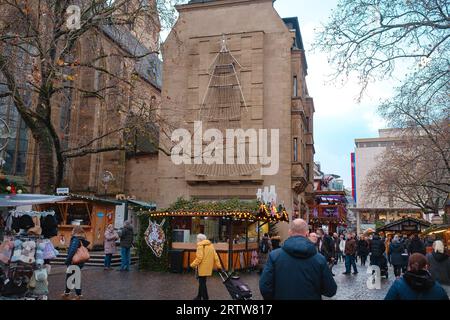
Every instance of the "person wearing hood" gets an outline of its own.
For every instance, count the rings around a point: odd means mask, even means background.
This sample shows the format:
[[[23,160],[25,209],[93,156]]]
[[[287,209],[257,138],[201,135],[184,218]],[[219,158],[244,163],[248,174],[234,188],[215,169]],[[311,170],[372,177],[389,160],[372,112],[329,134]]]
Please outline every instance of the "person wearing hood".
[[[450,259],[448,255],[444,251],[444,245],[442,241],[438,240],[433,243],[432,247],[434,252],[428,254],[427,257],[430,265],[429,269],[430,273],[434,280],[439,282],[441,284],[450,285]]]
[[[197,234],[197,246],[196,257],[192,264],[191,263],[191,268],[197,268],[197,272],[199,284],[198,293],[194,300],[209,300],[206,283],[207,277],[211,276],[213,271],[214,265],[215,263],[217,270],[221,270],[221,264],[218,256],[212,243],[208,240],[204,234]]]
[[[438,282],[434,280],[428,270],[428,262],[425,256],[419,253],[415,253],[410,256],[408,263],[408,271],[399,279],[395,280],[385,297],[385,300],[450,300],[446,292]]]
[[[74,265],[73,258],[77,252],[78,248],[82,246],[82,245],[87,248],[89,246],[90,242],[86,240],[86,234],[81,226],[75,226],[72,231],[72,235],[68,249],[66,258],[65,263],[67,267]],[[66,287],[65,292],[61,295],[64,300],[70,299],[71,288],[70,290],[67,285],[68,278],[74,273],[66,273],[65,283]],[[76,295],[74,299],[79,301],[82,297],[82,293],[81,288],[75,290]],[[75,264],[82,270],[84,263],[79,263]]]
[[[390,247],[389,252],[389,262],[390,260],[394,268],[394,273],[397,278],[399,278],[401,274],[404,262],[403,255],[405,252],[405,248],[404,244],[400,242],[398,235],[395,235],[392,241],[389,246]]]
[[[119,270],[120,271],[129,271],[131,258],[130,249],[133,245],[134,235],[134,230],[129,221],[125,221],[124,226],[121,231],[120,236],[121,258],[121,266]]]
[[[291,222],[289,233],[289,238],[286,239],[282,247],[271,252],[260,279],[259,286],[261,294],[265,300],[321,300],[322,296],[332,297],[336,294],[337,286],[324,256],[318,253],[315,245],[307,238],[309,229],[307,223],[302,219],[296,219]]]

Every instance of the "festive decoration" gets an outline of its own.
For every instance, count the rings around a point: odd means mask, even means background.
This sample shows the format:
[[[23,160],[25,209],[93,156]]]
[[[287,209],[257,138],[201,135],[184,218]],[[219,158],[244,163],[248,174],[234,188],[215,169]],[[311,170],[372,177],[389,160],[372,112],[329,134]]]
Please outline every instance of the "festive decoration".
[[[179,198],[170,208],[157,211],[149,211],[149,213],[144,213],[149,217],[187,216],[214,217],[222,217],[230,219],[237,219],[255,221],[289,221],[288,213],[286,211],[281,205],[277,207],[274,205],[266,205],[256,201],[241,201],[238,199],[233,199],[224,201],[200,202],[197,199],[187,200]]]
[[[15,195],[13,194],[19,193],[20,194],[24,192],[25,188],[16,183],[12,181],[11,181],[4,176],[1,176],[0,179],[0,194],[10,194]]]
[[[152,250],[156,257],[160,258],[162,255],[164,247],[166,237],[164,231],[162,227],[164,224],[165,220],[164,218],[160,224],[153,222],[149,219],[149,224],[144,234],[144,237],[147,244]]]
[[[170,236],[166,237],[166,242],[163,248],[161,256],[157,257],[147,243],[145,233],[149,226],[150,222],[148,215],[140,214],[142,215],[138,215],[139,223],[140,226],[137,241],[137,249],[139,257],[139,269],[143,270],[160,271],[167,271],[169,263],[168,256],[168,251],[171,246],[171,242],[172,240]],[[171,224],[167,223],[162,224],[163,219],[153,217],[152,221],[160,225],[165,235],[172,235]]]

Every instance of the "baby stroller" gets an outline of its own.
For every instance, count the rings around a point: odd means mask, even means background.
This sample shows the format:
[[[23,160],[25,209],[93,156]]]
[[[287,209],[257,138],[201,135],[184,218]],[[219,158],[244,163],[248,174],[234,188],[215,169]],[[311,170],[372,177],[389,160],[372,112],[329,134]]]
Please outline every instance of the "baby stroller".
[[[222,279],[222,281],[228,291],[230,295],[233,300],[252,300],[252,292],[246,284],[242,282],[239,276],[228,274],[222,271],[218,273]]]

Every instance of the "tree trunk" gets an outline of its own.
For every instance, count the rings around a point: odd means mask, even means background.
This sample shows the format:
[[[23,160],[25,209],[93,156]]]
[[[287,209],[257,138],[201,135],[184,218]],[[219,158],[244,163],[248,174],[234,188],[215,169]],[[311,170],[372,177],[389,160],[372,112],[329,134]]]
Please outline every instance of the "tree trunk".
[[[64,175],[65,163],[66,159],[64,159],[61,155],[61,153],[60,153],[58,154],[57,155],[57,166],[56,179],[56,183],[55,188],[61,187],[61,185],[63,181]]]
[[[35,133],[34,137],[38,146],[39,168],[39,183],[40,193],[45,194],[53,194],[55,191],[55,183],[54,162],[53,143],[51,138],[48,132],[45,127],[40,126],[39,130]]]

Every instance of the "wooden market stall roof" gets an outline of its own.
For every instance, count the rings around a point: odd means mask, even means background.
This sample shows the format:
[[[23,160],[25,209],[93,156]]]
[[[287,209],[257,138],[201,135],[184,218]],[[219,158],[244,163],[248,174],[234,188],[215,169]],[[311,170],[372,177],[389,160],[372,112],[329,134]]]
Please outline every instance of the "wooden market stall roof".
[[[416,231],[420,232],[423,228],[427,228],[431,226],[431,223],[428,222],[424,220],[412,218],[413,217],[407,217],[409,218],[405,218],[398,220],[376,229],[377,232],[384,231]],[[402,228],[405,226],[416,226],[416,230],[409,230]]]
[[[63,221],[63,225],[67,225],[68,212],[69,206],[74,205],[84,205],[88,214],[89,220],[90,225],[93,220],[93,213],[91,209],[88,204],[88,202],[97,202],[104,203],[112,205],[119,205],[124,202],[109,199],[101,198],[93,196],[85,195],[73,194],[69,194],[67,199],[62,201],[56,202],[62,215]]]
[[[284,207],[280,205],[278,207],[274,206],[272,208],[256,201],[242,201],[237,199],[233,199],[224,201],[217,201],[201,202],[196,199],[188,200],[181,198],[179,198],[173,205],[168,208],[156,211],[142,212],[150,217],[159,217],[170,216],[175,217],[179,216],[202,217],[219,217],[232,218],[253,221],[267,221],[265,222],[289,221],[289,217]]]
[[[432,225],[431,227],[424,230],[423,233],[425,235],[442,232],[445,232],[446,230],[450,230],[450,224],[444,224],[442,225]]]

